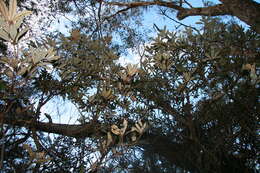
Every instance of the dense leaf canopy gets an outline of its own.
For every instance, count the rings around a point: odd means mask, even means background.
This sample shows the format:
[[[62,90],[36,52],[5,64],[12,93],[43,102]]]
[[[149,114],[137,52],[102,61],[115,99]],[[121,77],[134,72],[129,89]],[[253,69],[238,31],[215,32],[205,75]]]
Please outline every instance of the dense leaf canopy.
[[[195,8],[187,1],[137,1],[139,2],[84,0],[74,1],[60,0],[58,4],[53,1],[49,1],[53,16],[70,15],[75,18],[70,25],[68,34],[61,31],[47,32],[40,38],[28,41],[30,17],[39,9],[32,6],[25,11],[22,3],[29,3],[34,1],[22,1],[17,4],[16,0],[6,3],[0,0],[0,36],[3,46],[0,59],[0,142],[1,148],[0,163],[1,169],[5,172],[137,172],[256,172],[259,168],[259,120],[260,107],[259,84],[260,80],[259,67],[260,62],[259,3],[249,0],[221,0],[221,4],[205,3],[203,7]],[[157,9],[162,16],[178,24],[174,30],[158,27],[155,20],[154,27],[156,33],[150,39],[147,32],[153,29],[143,27],[142,19],[145,14]],[[122,65],[119,60],[128,54],[129,50],[133,50],[140,61],[136,64]],[[196,15],[202,16],[195,25],[190,26],[174,18],[175,11],[179,20]],[[77,122],[65,122],[69,115],[58,110],[68,110],[62,103],[68,103],[76,109],[75,113],[69,116]],[[231,15],[237,17],[248,25],[232,20],[224,22],[220,15]],[[54,121],[58,117],[64,121]],[[46,104],[51,110],[46,111]],[[244,9],[238,11],[238,7]]]

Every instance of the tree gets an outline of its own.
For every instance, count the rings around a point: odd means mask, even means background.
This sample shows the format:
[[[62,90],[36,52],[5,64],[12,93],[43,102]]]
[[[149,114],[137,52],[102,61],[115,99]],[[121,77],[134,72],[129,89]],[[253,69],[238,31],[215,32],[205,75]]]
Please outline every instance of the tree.
[[[228,15],[235,16],[250,26],[257,32],[259,33],[260,32],[259,28],[260,28],[259,24],[260,8],[260,4],[252,0],[220,0],[221,4],[214,5],[206,7],[201,7],[197,8],[191,6],[191,4],[187,1],[183,0],[171,1],[159,1],[155,0],[157,1],[150,1],[128,2],[107,2],[108,4],[115,5],[122,7],[126,7],[127,8],[121,10],[121,12],[126,11],[132,8],[142,7],[147,6],[160,6],[169,8],[177,11],[177,18],[180,20],[190,16],[198,16],[196,15],[205,16],[215,16]]]
[[[2,29],[1,38],[12,43],[15,52],[7,58],[1,57],[0,89],[1,107],[0,119],[2,125],[1,129],[2,159],[3,167],[6,172],[31,170],[35,172],[84,172],[88,171],[97,172],[127,171],[132,172],[211,172],[253,172],[257,165],[257,145],[259,114],[259,79],[258,72],[260,35],[235,23],[226,24],[215,18],[203,17],[194,32],[190,27],[178,33],[171,32],[166,29],[160,30],[150,46],[146,47],[139,67],[135,65],[122,66],[114,61],[119,57],[118,50],[112,45],[110,37],[96,37],[76,28],[71,31],[70,35],[57,34],[55,39],[49,38],[40,45],[33,46],[28,44],[29,48],[22,50],[18,49],[19,41],[27,30],[20,28],[18,24],[24,19],[22,14],[18,21],[13,14],[17,11],[12,8],[12,18],[7,17],[11,14],[6,12],[6,18],[2,17],[4,26],[10,26]],[[59,124],[51,122],[54,115],[45,114],[48,121],[43,122],[41,113],[42,107],[55,97],[61,97],[71,101],[79,108],[81,115],[77,124]],[[14,0],[9,5],[15,7]],[[54,48],[58,51],[56,56]]]

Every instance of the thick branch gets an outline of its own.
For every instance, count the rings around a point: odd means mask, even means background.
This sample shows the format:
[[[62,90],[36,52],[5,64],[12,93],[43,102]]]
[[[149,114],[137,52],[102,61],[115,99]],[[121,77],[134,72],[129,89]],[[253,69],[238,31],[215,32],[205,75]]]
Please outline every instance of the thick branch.
[[[203,15],[208,16],[214,16],[230,14],[227,8],[222,4],[216,5],[216,6],[197,8],[184,8],[180,6],[173,3],[160,1],[154,1],[152,2],[136,2],[128,3],[112,2],[107,4],[123,7],[127,7],[127,9],[145,6],[154,6],[154,5],[166,7],[174,9],[178,11],[177,16],[178,19],[181,20],[189,16]]]
[[[82,125],[57,124],[53,123],[51,123],[39,122],[32,119],[24,118],[20,116],[15,118],[11,118],[7,115],[8,116],[4,116],[4,114],[0,114],[0,120],[5,124],[22,127],[29,128],[29,129],[33,128],[37,131],[40,131],[49,133],[53,133],[65,136],[73,137],[78,138],[89,137],[96,133],[101,132],[101,125],[97,123],[89,123]]]
[[[142,1],[140,2],[133,2],[129,3],[113,2],[109,2],[106,4],[113,5],[121,7],[125,7],[132,8],[148,6],[154,6],[154,5],[166,7],[171,8],[178,10],[181,10],[186,9],[180,6],[175,4],[175,3],[159,1],[155,1],[149,2]]]
[[[161,156],[162,156],[170,162],[180,167],[188,170],[198,172],[196,164],[200,164],[199,160],[195,158],[190,158],[191,152],[196,157],[200,150],[198,146],[192,141],[186,141],[183,143],[179,143],[173,142],[171,136],[165,136],[154,134],[148,132],[147,134],[143,134],[141,141],[137,145],[141,146],[151,153],[156,153]],[[102,132],[105,126],[98,123],[88,123],[84,125],[76,125],[60,124],[37,122],[33,121],[33,119],[29,120],[21,117],[17,118],[11,118],[7,116],[5,118],[3,113],[0,113],[0,122],[11,125],[28,128],[33,128],[37,131],[40,131],[50,133],[54,133],[66,136],[78,138],[90,137]]]
[[[220,0],[229,10],[231,15],[238,17],[239,19],[243,21],[254,29],[256,32],[260,33],[260,4],[252,0]]]
[[[178,11],[177,16],[178,19],[181,20],[189,16],[201,15],[210,16],[215,16],[229,14],[229,12],[227,8],[222,4],[217,5],[215,6],[200,8],[184,8],[171,2],[157,1],[147,2],[143,2],[133,2],[129,3],[113,2],[107,4],[123,7],[127,7],[127,9],[139,7],[148,6],[154,6],[154,5],[166,7],[174,9]]]
[[[127,7],[124,9],[119,11],[119,12],[123,12],[132,8],[142,7],[147,6],[161,6],[173,9],[177,11],[177,18],[180,20],[190,16],[214,16],[229,15],[238,17],[239,19],[243,21],[250,26],[257,32],[260,33],[260,4],[251,0],[221,0],[222,4],[218,4],[214,6],[207,7],[193,8],[183,8],[183,7],[171,2],[158,1],[144,2],[146,1],[136,2],[123,3],[119,2],[107,2],[107,4],[122,7]]]
[[[187,17],[192,16],[199,16],[197,15],[206,16],[213,16],[226,15],[230,14],[228,9],[223,4],[219,4],[217,5],[208,7],[194,8],[189,8],[191,9],[186,8],[182,10],[181,10],[177,13],[177,17],[180,21],[181,20]]]

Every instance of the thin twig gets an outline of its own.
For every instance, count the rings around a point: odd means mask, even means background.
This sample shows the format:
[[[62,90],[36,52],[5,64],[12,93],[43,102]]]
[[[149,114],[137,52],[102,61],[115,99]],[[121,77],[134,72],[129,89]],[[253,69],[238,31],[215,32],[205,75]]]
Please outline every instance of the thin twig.
[[[190,3],[185,0],[184,1],[190,8],[194,8],[193,7]]]
[[[178,21],[171,17],[166,14],[164,10],[163,12],[161,9],[162,14],[169,19],[181,25],[182,26],[190,28],[194,30],[200,35],[201,35],[199,30],[197,28],[190,26]]]

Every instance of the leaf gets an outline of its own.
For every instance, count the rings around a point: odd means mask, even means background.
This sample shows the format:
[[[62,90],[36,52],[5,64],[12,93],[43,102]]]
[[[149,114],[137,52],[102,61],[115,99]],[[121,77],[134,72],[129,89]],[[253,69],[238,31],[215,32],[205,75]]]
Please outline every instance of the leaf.
[[[60,58],[59,56],[55,56],[56,52],[55,52],[53,47],[49,48],[51,49],[48,49],[46,57],[46,60],[47,58],[49,62],[50,61],[56,60]]]
[[[138,139],[137,138],[135,134],[134,132],[131,137],[132,142],[134,142]]]
[[[2,26],[6,24],[5,19],[4,20],[3,15],[2,17],[0,13],[0,26]]]
[[[42,62],[40,63],[36,66],[41,67],[42,67],[48,70],[52,70],[52,68],[48,66],[52,64],[48,62]]]
[[[21,107],[17,107],[15,110],[15,113],[19,115],[20,114],[23,112]]]
[[[46,158],[46,154],[43,150],[43,152],[34,152],[31,146],[27,144],[23,144],[23,148],[27,150],[28,151],[30,160],[32,161],[36,160],[37,163],[44,163],[52,159],[50,158]]]
[[[22,69],[21,67],[17,73],[18,75],[22,75],[25,74],[28,69],[27,67],[22,67]]]
[[[0,91],[5,89],[6,87],[5,83],[1,81],[0,82]]]
[[[184,84],[180,84],[177,89],[177,92],[180,93],[183,89],[185,86]]]
[[[72,30],[71,35],[72,40],[79,40],[80,38],[80,31],[78,30]]]
[[[107,132],[107,136],[106,147],[108,147],[113,141],[112,136],[110,132]]]
[[[132,95],[130,98],[132,101],[137,101],[136,97]]]
[[[140,127],[139,123],[136,123],[135,125],[138,133],[139,132],[141,131],[141,125]]]
[[[139,133],[140,135],[143,134],[147,127],[147,123],[145,123],[143,124],[140,119],[136,124],[135,122],[135,127],[132,127],[131,130],[132,132],[135,131]]]
[[[15,25],[15,26],[17,29],[20,28],[21,25],[23,21],[23,18],[20,18],[20,20],[17,20],[14,25]]]
[[[125,135],[124,134],[127,128],[128,123],[126,119],[124,119],[123,124],[123,128],[121,130],[121,135]]]
[[[15,38],[17,34],[17,27],[16,29],[15,25],[10,25],[9,29],[9,33],[12,40],[15,40]]]
[[[28,27],[26,28],[25,28],[16,35],[15,42],[16,43],[24,36],[25,36],[27,32],[28,32],[30,28]]]
[[[134,131],[138,132],[139,131],[136,127],[132,127],[131,130],[131,132],[135,132]]]
[[[10,60],[6,57],[1,57],[0,60],[0,62],[9,66],[9,62]]]
[[[191,73],[189,72],[184,72],[183,75],[185,82],[189,82],[189,81],[194,79],[194,77],[191,77]]]
[[[115,134],[116,135],[120,135],[120,129],[117,127],[119,126],[113,125],[111,127],[111,132]]]
[[[7,70],[6,72],[5,70],[5,74],[10,78],[13,78],[14,76],[12,71],[11,70]]]
[[[125,118],[123,122],[123,126],[120,130],[120,128],[117,127],[119,126],[113,125],[112,124],[111,129],[112,133],[113,133],[117,135],[123,136],[124,135],[127,128],[128,123],[126,119]]]
[[[113,94],[111,89],[107,90],[105,89],[101,92],[101,96],[106,99],[109,100],[114,98]]]
[[[4,0],[0,0],[0,10],[1,16],[2,14],[7,21],[8,18],[8,10],[4,2],[2,1]]]
[[[200,25],[202,24],[203,24],[203,23],[199,21],[199,22],[194,23]]]
[[[26,11],[23,11],[19,13],[14,16],[13,21],[16,21],[20,20],[29,15],[33,13],[30,11],[24,10]]]
[[[10,0],[9,9],[9,18],[12,19],[13,19],[14,15],[16,14],[17,6],[17,1],[15,0]]]
[[[242,70],[251,70],[252,69],[252,65],[250,64],[246,64],[242,66]]]
[[[53,47],[52,47],[48,49],[47,52],[48,56],[51,56],[55,54],[54,49]]]
[[[187,70],[180,64],[176,64],[176,68],[178,72],[185,72]]]
[[[253,84],[256,83],[256,82],[258,78],[257,74],[256,73],[255,64],[254,64],[252,65],[251,66],[250,78],[251,78]]]
[[[8,41],[10,41],[10,39],[8,35],[5,31],[1,30],[0,31],[0,37],[5,40]]]
[[[205,53],[205,56],[209,58],[210,59],[215,59],[220,57],[218,57],[220,52],[221,51],[211,48],[210,53],[211,54]],[[205,61],[205,60],[204,59],[204,61]]]
[[[134,76],[137,72],[138,74],[139,69],[138,71],[137,65],[135,65],[129,64],[128,66],[127,64],[126,71],[127,69],[127,74],[130,76]]]

